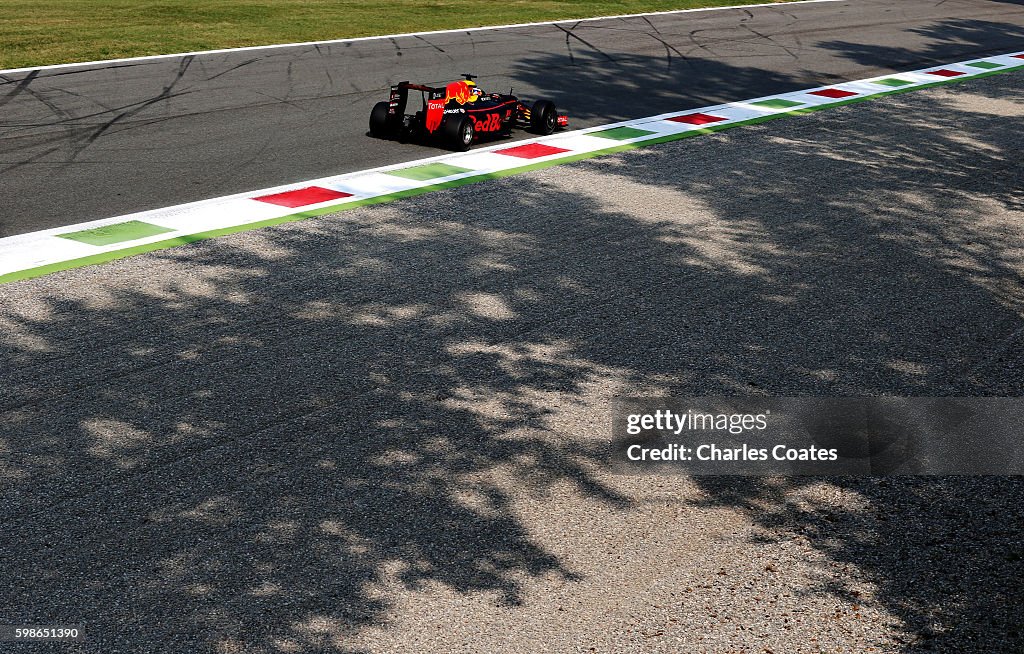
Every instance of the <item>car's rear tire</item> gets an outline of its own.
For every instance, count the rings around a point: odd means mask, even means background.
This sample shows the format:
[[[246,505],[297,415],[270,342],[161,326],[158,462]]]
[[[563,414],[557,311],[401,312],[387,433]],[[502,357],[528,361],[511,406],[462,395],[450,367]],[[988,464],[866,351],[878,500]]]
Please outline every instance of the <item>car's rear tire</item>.
[[[391,139],[397,135],[397,131],[395,128],[395,122],[389,115],[390,104],[386,101],[376,103],[371,112],[369,122],[369,130],[371,135],[378,138]]]
[[[533,105],[530,113],[531,131],[541,135],[548,135],[553,133],[557,127],[557,111],[554,103],[546,100],[538,100]]]
[[[452,117],[445,122],[443,129],[443,136],[446,146],[451,149],[457,151],[465,151],[469,149],[473,141],[475,134],[475,128],[473,120],[468,116]]]

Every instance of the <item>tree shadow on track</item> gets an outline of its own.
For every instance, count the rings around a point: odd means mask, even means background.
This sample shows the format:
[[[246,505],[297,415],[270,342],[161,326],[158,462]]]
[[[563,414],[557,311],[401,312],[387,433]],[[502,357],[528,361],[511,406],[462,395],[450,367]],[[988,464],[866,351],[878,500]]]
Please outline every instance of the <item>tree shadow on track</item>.
[[[1001,54],[1019,50],[1024,39],[1024,27],[1008,23],[983,20],[957,19],[942,21],[936,24],[907,30],[914,38],[926,38],[927,45],[919,48],[903,46],[884,46],[837,40],[819,43],[818,47],[834,51],[855,62],[866,65],[874,65],[881,61],[891,66],[900,66],[906,63],[930,62],[945,63],[959,58],[950,53],[971,52],[973,56],[960,58],[974,58],[992,54]],[[1009,4],[1024,5],[1017,0]]]
[[[651,49],[665,48],[660,56],[647,56],[585,48],[571,58],[546,55],[525,58],[511,75],[514,85],[527,85],[541,97],[551,98],[573,118],[587,124],[594,119],[623,120],[796,90],[850,80],[840,69],[826,73],[818,61],[816,70],[805,69],[798,55],[803,46],[798,35],[780,28],[777,36],[731,30],[717,38],[702,40],[695,35],[647,33],[661,41]],[[907,30],[907,45],[887,46],[839,41],[816,42],[814,47],[834,51],[841,59],[882,70],[907,69],[1019,50],[1024,39],[1024,27],[1007,22],[955,19]],[[762,68],[758,60],[776,58],[782,52],[794,58],[791,70],[783,73]]]
[[[612,62],[604,61],[599,54],[585,53],[575,57],[578,65],[564,68],[564,78],[541,73],[552,69],[556,61],[541,57],[526,60],[513,75],[514,83],[525,83],[536,90],[539,97],[553,100],[558,107],[568,111],[571,120],[587,124],[631,119],[740,99],[736,95],[740,88],[746,98],[804,88],[815,84],[812,77],[798,72],[791,74],[773,72],[752,67],[735,66],[712,59],[671,53],[666,59],[618,53]]]
[[[575,164],[533,176],[513,178],[186,247],[1,288],[0,440],[5,560],[0,611],[9,622],[79,621],[89,626],[88,651],[357,651],[349,640],[366,626],[387,624],[397,591],[439,588],[513,607],[527,601],[524,588],[534,579],[580,580],[580,574],[537,540],[514,507],[517,492],[566,493],[628,513],[634,503],[605,477],[603,433],[558,432],[551,422],[562,411],[588,412],[595,384],[614,377],[626,390],[658,386],[674,394],[943,395],[1022,394],[1021,348],[1010,347],[1024,330],[1019,233],[994,215],[1021,207],[1020,133],[990,130],[1001,118],[956,101],[956,91],[932,112],[904,111],[897,100],[872,106],[874,129],[865,131],[858,107]],[[907,651],[1017,651],[1024,641],[1012,608],[1021,604],[1022,483],[1005,479],[830,480],[868,506],[858,510],[795,500],[821,480],[704,480],[702,505],[745,508],[770,540],[801,537],[833,561],[852,565],[879,590],[872,601],[903,623]],[[608,192],[639,186],[648,191],[641,208]],[[851,597],[852,591],[827,579],[816,592]],[[1004,86],[994,97],[1020,102],[1024,96]]]

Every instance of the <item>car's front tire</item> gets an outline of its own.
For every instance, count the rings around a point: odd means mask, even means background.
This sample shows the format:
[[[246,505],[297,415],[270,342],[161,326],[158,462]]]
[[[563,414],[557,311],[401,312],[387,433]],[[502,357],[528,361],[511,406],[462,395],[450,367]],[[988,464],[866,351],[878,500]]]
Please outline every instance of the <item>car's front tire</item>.
[[[556,107],[552,102],[545,100],[538,100],[533,105],[530,112],[531,131],[541,135],[547,135],[551,134],[556,130],[558,118]]]

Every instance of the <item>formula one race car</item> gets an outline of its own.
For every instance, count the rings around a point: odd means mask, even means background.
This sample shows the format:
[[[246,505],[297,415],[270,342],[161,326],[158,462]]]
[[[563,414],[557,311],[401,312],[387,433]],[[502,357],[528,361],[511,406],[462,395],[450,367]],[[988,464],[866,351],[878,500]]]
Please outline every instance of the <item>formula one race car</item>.
[[[464,151],[476,140],[484,136],[507,136],[515,126],[525,128],[537,134],[547,135],[568,125],[568,116],[558,113],[554,104],[547,100],[539,100],[529,105],[511,94],[483,93],[475,84],[473,75],[463,74],[464,79],[439,88],[402,82],[391,87],[390,101],[377,103],[372,110],[369,122],[369,132],[374,137],[404,141],[423,140],[438,141],[450,149]],[[406,114],[409,91],[421,91],[422,109],[413,114]]]

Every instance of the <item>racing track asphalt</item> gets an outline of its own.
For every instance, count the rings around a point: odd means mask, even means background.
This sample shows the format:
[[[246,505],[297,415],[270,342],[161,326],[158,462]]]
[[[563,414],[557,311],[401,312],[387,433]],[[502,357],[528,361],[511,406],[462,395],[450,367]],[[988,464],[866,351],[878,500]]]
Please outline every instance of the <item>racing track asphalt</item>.
[[[437,84],[469,71],[480,76],[482,86],[532,97],[552,97],[578,127],[788,90],[1020,48],[1024,40],[1024,4],[1019,0],[867,0],[693,13],[249,51],[0,75],[0,237],[431,156],[436,149],[373,140],[365,135],[368,112],[374,102],[385,97],[387,84],[404,79]]]

